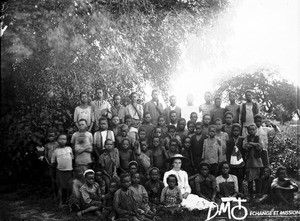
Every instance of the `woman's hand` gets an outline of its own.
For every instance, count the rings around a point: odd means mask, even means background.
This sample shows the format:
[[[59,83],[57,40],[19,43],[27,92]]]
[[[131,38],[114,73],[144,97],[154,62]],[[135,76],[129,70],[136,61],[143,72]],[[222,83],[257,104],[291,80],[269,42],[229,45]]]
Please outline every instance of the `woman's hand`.
[[[184,192],[186,193],[182,194],[182,198],[186,199],[188,197],[189,193],[188,192]]]

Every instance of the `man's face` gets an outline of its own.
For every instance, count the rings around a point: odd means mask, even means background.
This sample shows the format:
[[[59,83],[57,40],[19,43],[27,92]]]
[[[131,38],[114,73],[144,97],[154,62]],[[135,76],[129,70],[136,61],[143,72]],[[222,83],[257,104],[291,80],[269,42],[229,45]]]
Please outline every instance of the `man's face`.
[[[150,123],[151,121],[151,115],[150,114],[146,114],[144,118],[145,122]]]
[[[100,123],[100,128],[102,131],[107,130],[108,126],[107,121],[106,120],[102,120]]]
[[[250,92],[246,92],[245,96],[247,101],[250,101],[248,102],[252,101],[252,93]]]
[[[210,93],[206,93],[204,97],[205,100],[208,104],[211,100],[211,94]]]
[[[100,89],[96,91],[96,96],[99,100],[100,99],[103,97],[103,91]]]
[[[215,101],[215,105],[216,107],[220,107],[221,105],[221,99],[216,99]]]
[[[81,102],[83,103],[87,103],[88,101],[88,99],[87,94],[82,94],[81,97]]]
[[[170,116],[170,120],[173,122],[176,122],[177,118],[177,114],[176,113],[172,113]]]
[[[154,100],[158,100],[159,93],[157,92],[159,91],[154,91],[152,94],[152,99]]]
[[[174,96],[170,97],[170,102],[171,106],[175,106],[176,102],[176,98],[177,97]]]

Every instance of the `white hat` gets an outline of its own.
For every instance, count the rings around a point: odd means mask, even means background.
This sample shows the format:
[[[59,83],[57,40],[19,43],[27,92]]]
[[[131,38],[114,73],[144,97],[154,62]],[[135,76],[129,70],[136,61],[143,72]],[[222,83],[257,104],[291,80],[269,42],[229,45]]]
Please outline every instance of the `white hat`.
[[[95,172],[91,169],[89,169],[85,171],[83,175],[85,177],[86,174],[89,173],[95,174]]]

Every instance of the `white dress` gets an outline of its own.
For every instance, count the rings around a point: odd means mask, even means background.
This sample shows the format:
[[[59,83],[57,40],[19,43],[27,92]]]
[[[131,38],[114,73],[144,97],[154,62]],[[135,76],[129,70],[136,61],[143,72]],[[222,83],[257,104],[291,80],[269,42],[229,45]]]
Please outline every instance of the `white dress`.
[[[164,186],[168,186],[167,181],[167,177],[172,174],[173,174],[177,177],[178,181],[178,186],[181,191],[181,194],[183,194],[187,192],[189,193],[188,197],[182,201],[181,205],[184,207],[188,208],[190,210],[197,209],[202,210],[210,207],[210,203],[209,201],[194,194],[191,194],[191,190],[190,186],[188,182],[188,176],[186,172],[182,170],[177,171],[172,169],[172,170],[165,172],[163,180]]]

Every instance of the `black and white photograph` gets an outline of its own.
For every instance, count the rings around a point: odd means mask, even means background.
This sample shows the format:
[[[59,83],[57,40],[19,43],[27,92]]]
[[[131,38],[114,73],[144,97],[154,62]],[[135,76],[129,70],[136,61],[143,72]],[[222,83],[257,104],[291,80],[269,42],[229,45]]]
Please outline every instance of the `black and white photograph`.
[[[300,1],[295,0],[5,0],[1,2],[1,98],[0,161],[0,221],[84,221],[93,220],[114,221],[221,221],[232,220],[293,221],[300,218]]]

